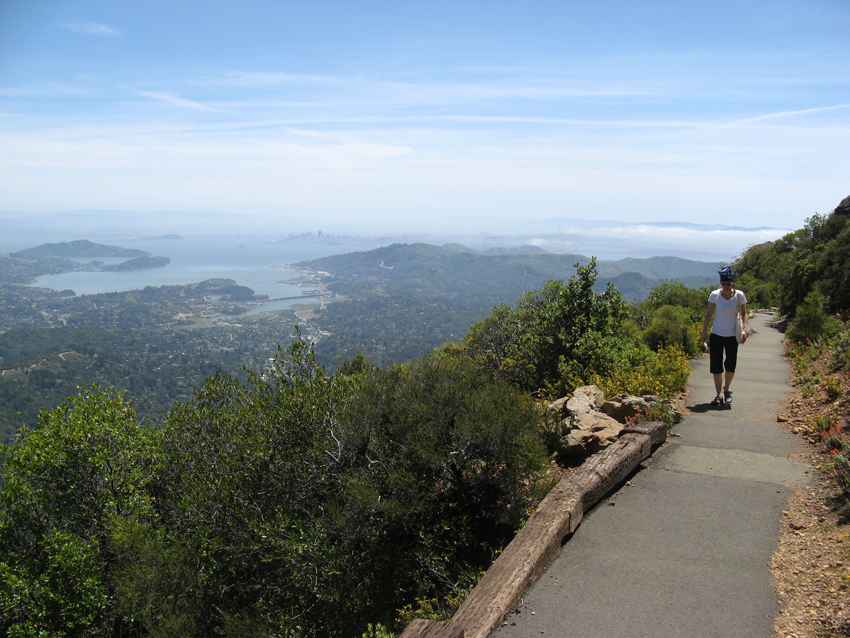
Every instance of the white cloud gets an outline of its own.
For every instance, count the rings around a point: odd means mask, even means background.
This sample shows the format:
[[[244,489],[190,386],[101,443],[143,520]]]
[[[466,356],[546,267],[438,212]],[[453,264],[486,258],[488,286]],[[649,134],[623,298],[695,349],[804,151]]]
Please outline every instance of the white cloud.
[[[737,120],[730,124],[739,124],[787,117],[829,111],[837,109],[841,109],[850,107],[850,103],[846,103],[836,105],[798,110],[778,112],[754,117]]]
[[[60,28],[80,34],[101,36],[102,37],[118,37],[124,34],[119,30],[104,24],[87,22],[63,22],[56,25]]]
[[[201,111],[222,112],[222,110],[188,99],[161,92],[141,91],[136,91],[136,93],[142,96],[161,101],[184,108]]]

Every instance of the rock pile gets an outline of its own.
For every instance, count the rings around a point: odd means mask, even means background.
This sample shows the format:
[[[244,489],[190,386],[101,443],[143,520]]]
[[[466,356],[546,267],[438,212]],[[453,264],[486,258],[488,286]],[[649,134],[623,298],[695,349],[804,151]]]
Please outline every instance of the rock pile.
[[[640,415],[662,406],[672,414],[675,422],[681,420],[681,415],[668,400],[652,395],[645,395],[641,397],[622,394],[606,399],[602,390],[595,385],[578,387],[571,396],[561,398],[547,405],[550,411],[559,413],[561,417],[561,436],[558,454],[566,456],[586,456],[594,453],[616,441],[630,420]]]

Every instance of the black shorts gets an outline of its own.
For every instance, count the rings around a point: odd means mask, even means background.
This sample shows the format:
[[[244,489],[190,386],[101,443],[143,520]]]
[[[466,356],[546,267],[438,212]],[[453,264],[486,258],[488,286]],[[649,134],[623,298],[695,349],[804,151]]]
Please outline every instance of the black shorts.
[[[711,374],[721,374],[725,371],[734,373],[736,369],[738,346],[739,345],[735,336],[725,337],[712,333],[709,338],[710,360],[710,370]],[[724,350],[725,352],[725,362],[724,359]]]

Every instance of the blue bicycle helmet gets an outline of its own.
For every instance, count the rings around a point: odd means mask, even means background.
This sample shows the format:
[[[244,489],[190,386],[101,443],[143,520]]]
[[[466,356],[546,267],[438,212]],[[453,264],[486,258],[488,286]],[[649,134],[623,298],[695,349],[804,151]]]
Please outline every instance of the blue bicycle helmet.
[[[718,271],[721,281],[733,281],[736,279],[736,275],[732,270],[730,266],[724,266]]]

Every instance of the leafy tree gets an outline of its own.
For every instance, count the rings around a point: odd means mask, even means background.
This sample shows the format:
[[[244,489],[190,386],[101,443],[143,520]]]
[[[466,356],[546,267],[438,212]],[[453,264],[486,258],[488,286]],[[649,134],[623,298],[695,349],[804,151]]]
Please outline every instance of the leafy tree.
[[[513,307],[502,305],[494,309],[490,316],[472,326],[464,342],[470,355],[483,366],[510,380],[527,391],[554,387],[566,375],[581,374],[592,367],[602,373],[611,363],[606,353],[618,328],[627,315],[627,306],[619,292],[610,283],[604,292],[596,294],[593,289],[597,276],[595,259],[585,266],[576,265],[576,273],[566,284],[560,281],[549,281],[542,290],[524,293]]]
[[[9,636],[112,636],[131,629],[133,623],[120,615],[109,571],[115,558],[111,545],[111,528],[113,520],[149,521],[152,511],[146,488],[158,432],[141,427],[121,394],[92,388],[50,412],[42,411],[38,429],[22,432],[17,444],[0,447],[3,457],[3,480],[0,498],[0,631]]]
[[[668,282],[662,283],[651,290],[646,299],[632,306],[632,317],[636,319],[641,326],[645,327],[660,308],[667,306],[674,306],[679,308],[688,323],[702,322],[711,286],[705,286],[695,289],[690,288],[679,282]]]
[[[794,315],[814,290],[824,296],[823,306],[827,312],[843,312],[850,309],[850,276],[846,267],[850,253],[850,204],[847,198],[828,216],[816,214],[806,220],[804,227],[787,234],[775,242],[751,247],[736,261],[735,266],[741,275],[754,278],[753,295],[760,303],[778,300],[782,311]]]
[[[161,535],[127,533],[120,585],[126,596],[125,606],[151,630],[163,623],[184,628],[185,632],[208,635],[246,625],[271,627],[299,635],[333,620],[335,607],[342,596],[338,566],[344,562],[326,527],[327,516],[341,492],[336,413],[340,400],[339,381],[326,376],[306,344],[297,341],[286,351],[280,351],[270,369],[261,374],[249,373],[246,383],[220,373],[213,376],[190,402],[176,405],[169,414],[162,435],[162,462],[151,487]],[[137,564],[145,564],[147,577],[138,579]],[[175,575],[180,575],[180,596],[175,596]]]
[[[113,573],[121,612],[145,628],[149,635],[253,635],[261,631],[299,636],[352,634],[365,629],[369,623],[393,621],[396,610],[422,596],[460,594],[512,535],[534,493],[535,475],[545,458],[536,435],[537,414],[533,403],[501,381],[491,379],[466,357],[427,358],[383,372],[360,357],[342,366],[338,375],[326,376],[307,345],[296,341],[263,374],[247,373],[245,382],[221,373],[210,378],[192,401],[173,407],[161,435],[161,451],[148,488],[155,517],[151,525],[123,519],[113,526],[111,539],[116,557]]]
[[[826,297],[826,307],[833,312],[843,312],[850,309],[850,222],[846,218],[842,229],[836,234],[835,238],[826,244],[818,261],[818,266],[822,273],[822,277],[817,289]]]
[[[357,587],[368,592],[370,602],[390,612],[411,601],[460,595],[477,581],[478,571],[492,563],[495,551],[506,544],[522,521],[525,510],[535,497],[536,475],[546,460],[537,432],[539,415],[532,401],[501,380],[491,378],[467,357],[457,356],[426,357],[388,371],[373,369],[360,378],[357,398],[346,409],[343,446],[350,499],[341,514],[341,528],[354,534],[345,541],[348,551],[358,554],[358,563],[370,567],[359,572]]]

